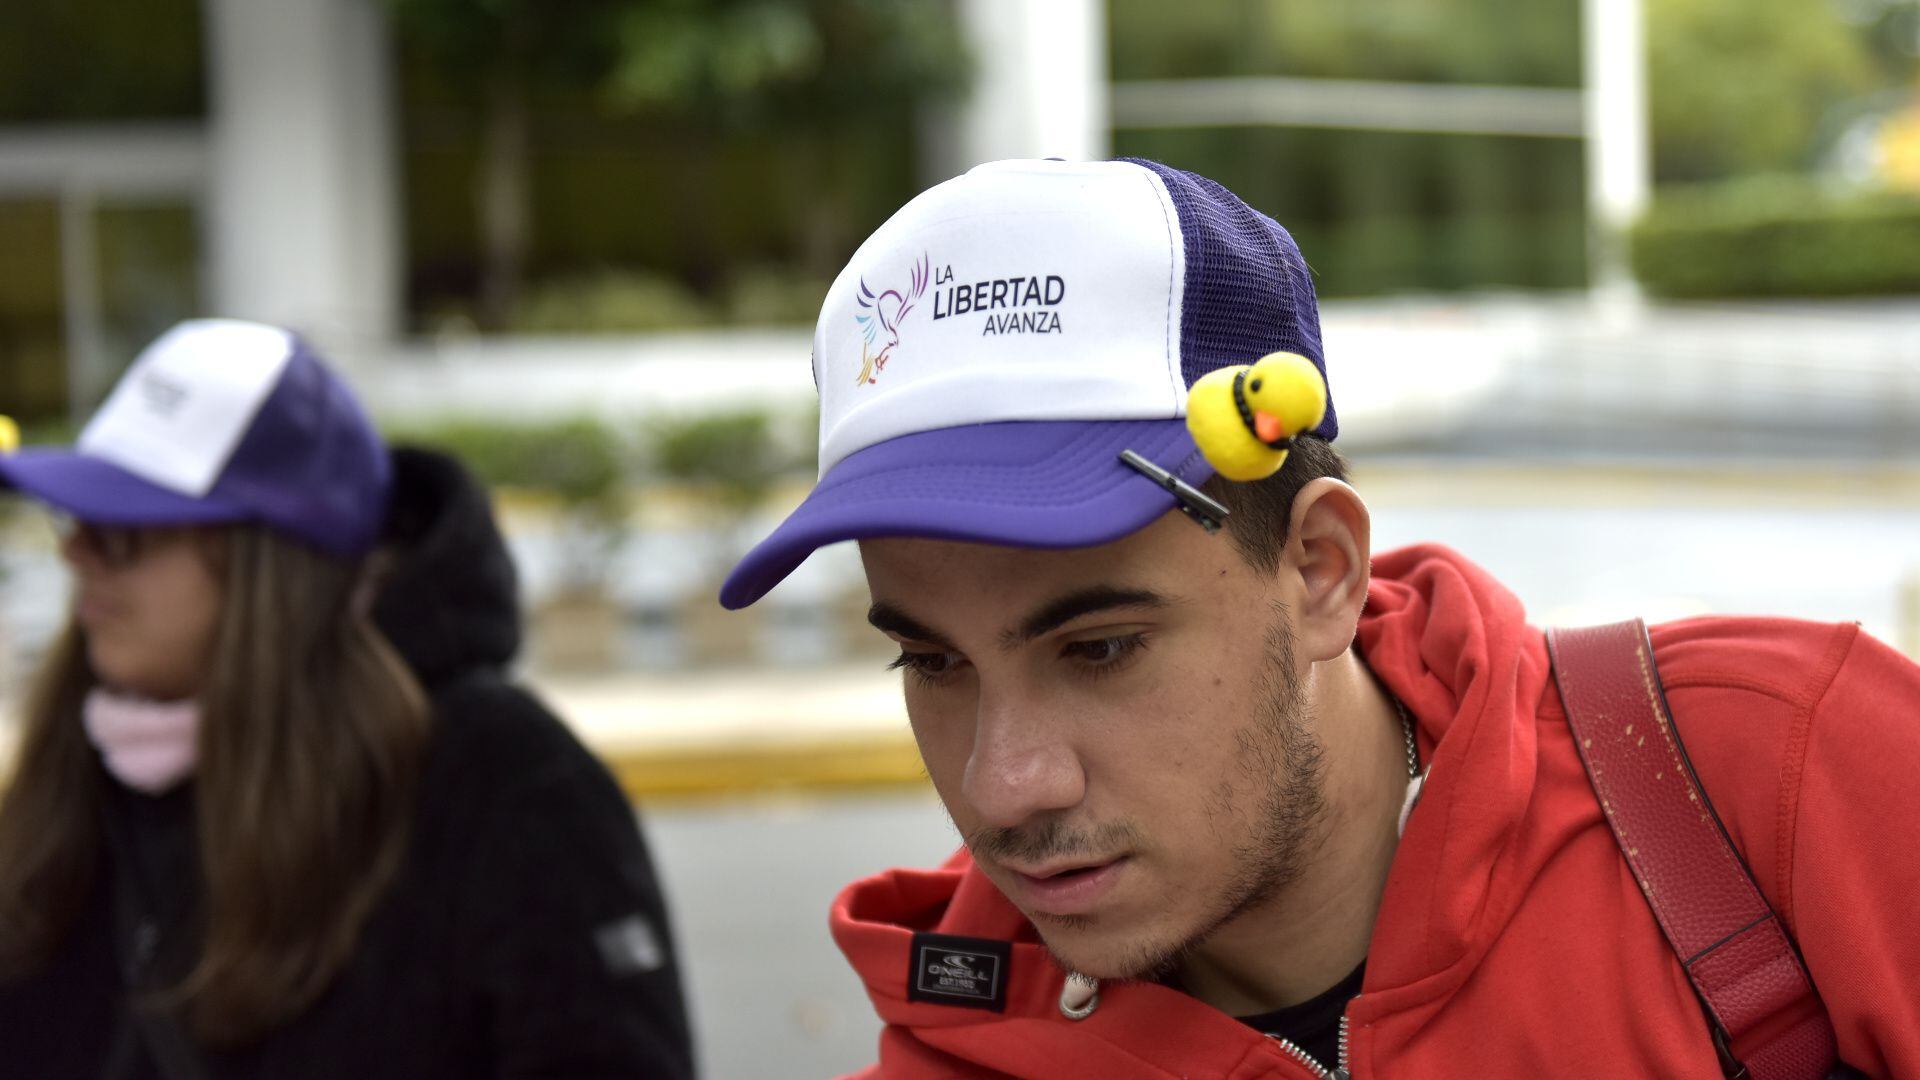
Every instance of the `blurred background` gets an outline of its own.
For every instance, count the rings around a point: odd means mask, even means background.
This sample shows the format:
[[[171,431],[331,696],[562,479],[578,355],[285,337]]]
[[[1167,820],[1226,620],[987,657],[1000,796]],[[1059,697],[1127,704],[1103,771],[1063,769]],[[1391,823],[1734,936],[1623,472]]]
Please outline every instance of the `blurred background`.
[[[712,599],[725,568],[807,491],[814,465],[810,326],[827,284],[867,233],[923,187],[995,157],[1147,155],[1218,179],[1292,229],[1318,275],[1332,388],[1380,546],[1439,539],[1481,561],[1520,593],[1540,624],[1749,610],[1850,621],[1920,655],[1920,0],[1187,0],[28,0],[0,5],[0,406],[37,441],[66,441],[143,343],[180,318],[219,313],[298,327],[353,379],[392,437],[450,446],[493,484],[519,560],[532,638],[525,671],[609,763],[641,807],[678,916],[706,1070],[720,1077],[817,1076],[870,1060],[878,1026],[824,931],[837,886],[891,864],[935,862],[957,842],[920,772],[852,550],[824,551],[754,610],[725,614]],[[0,703],[63,615],[67,588],[38,515],[0,501]]]

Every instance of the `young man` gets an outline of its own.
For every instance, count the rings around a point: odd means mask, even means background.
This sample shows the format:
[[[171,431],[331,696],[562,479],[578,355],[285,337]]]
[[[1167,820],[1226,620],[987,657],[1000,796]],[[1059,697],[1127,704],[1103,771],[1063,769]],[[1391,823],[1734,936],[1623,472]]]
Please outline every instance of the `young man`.
[[[1204,373],[1285,349],[1325,370],[1310,274],[1287,232],[1213,182],[1149,162],[1013,162],[984,166],[915,198],[868,240],[828,294],[813,348],[822,405],[821,481],[807,501],[734,571],[721,600],[749,605],[823,543],[860,540],[876,627],[900,644],[908,713],[932,781],[967,843],[943,868],[895,871],[851,885],[834,906],[832,928],[886,1023],[875,1075],[909,1077],[1721,1077],[1723,1068],[1699,1000],[1609,828],[1566,721],[1544,638],[1512,595],[1459,554],[1433,545],[1373,554],[1367,506],[1343,478],[1332,408],[1272,479],[1238,485],[1213,476],[1183,423],[1188,387]],[[1699,777],[1762,890],[1798,944],[1849,1063],[1875,1076],[1920,1075],[1920,941],[1906,914],[1920,887],[1920,854],[1905,840],[1920,812],[1920,670],[1855,627],[1756,619],[1702,619],[1653,628],[1654,657]],[[1231,511],[1216,533],[1175,508],[1205,505],[1120,460],[1130,450]],[[1812,998],[1785,1002],[1773,1026],[1802,1023]]]

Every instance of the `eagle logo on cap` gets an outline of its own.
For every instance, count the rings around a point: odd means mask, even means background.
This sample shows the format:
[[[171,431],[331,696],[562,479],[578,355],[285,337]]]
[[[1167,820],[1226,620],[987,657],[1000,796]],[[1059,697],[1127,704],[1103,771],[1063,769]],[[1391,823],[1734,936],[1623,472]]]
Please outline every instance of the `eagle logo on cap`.
[[[900,344],[900,324],[925,292],[930,280],[930,256],[923,251],[922,259],[910,267],[910,282],[906,291],[888,289],[876,295],[862,277],[857,301],[860,309],[854,316],[863,334],[862,363],[856,385],[874,384],[895,347]]]

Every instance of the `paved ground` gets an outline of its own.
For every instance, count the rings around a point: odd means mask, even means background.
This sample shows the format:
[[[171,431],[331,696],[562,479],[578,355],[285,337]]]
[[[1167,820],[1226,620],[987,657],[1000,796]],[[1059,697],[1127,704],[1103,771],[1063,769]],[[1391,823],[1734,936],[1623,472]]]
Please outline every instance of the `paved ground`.
[[[839,1075],[873,1061],[879,1027],[858,981],[828,937],[826,921],[831,899],[844,884],[892,865],[935,865],[957,846],[957,837],[929,788],[873,792],[829,792],[770,799],[680,801],[643,807],[642,818],[669,893],[683,955],[689,958],[689,982],[703,1075],[718,1080],[796,1080]]]

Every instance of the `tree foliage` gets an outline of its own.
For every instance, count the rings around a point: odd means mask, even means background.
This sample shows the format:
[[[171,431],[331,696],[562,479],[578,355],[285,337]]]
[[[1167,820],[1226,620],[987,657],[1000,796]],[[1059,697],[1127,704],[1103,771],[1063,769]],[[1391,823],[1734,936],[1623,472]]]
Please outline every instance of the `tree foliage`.
[[[546,87],[595,86],[604,79],[617,60],[616,33],[621,18],[642,0],[385,0],[403,42],[429,58],[448,82],[472,90],[506,77]]]
[[[607,87],[614,102],[625,106],[700,113],[726,123],[819,126],[859,122],[861,112],[881,103],[925,103],[947,97],[964,85],[968,62],[947,0],[660,0],[634,7],[621,22],[621,58]]]
[[[1911,0],[1644,0],[1656,170],[1661,180],[1687,180],[1802,167],[1811,161],[1823,125],[1837,105],[1891,81],[1911,83],[1912,65],[1891,61],[1891,41],[1906,40],[1910,22],[1920,28],[1920,5]],[[1582,83],[1581,0],[1513,4],[1504,0],[1243,0],[1213,5],[1168,5],[1155,0],[1113,0],[1113,71],[1118,79],[1181,78],[1258,75],[1575,87]]]
[[[1517,4],[1501,0],[1253,0],[1216,4],[1167,4],[1157,0],[1111,0],[1114,33],[1113,72],[1117,79],[1188,78],[1252,75],[1557,86],[1579,83],[1579,0]]]
[[[482,115],[473,184],[480,263],[477,315],[491,330],[510,326],[524,301],[526,266],[537,250],[533,156],[544,143],[548,118],[592,116],[566,125],[573,131],[610,117],[648,117],[670,132],[673,182],[666,199],[680,210],[660,223],[676,250],[693,253],[681,268],[697,291],[712,292],[725,276],[712,254],[723,247],[725,209],[717,195],[724,139],[748,132],[789,140],[794,132],[822,133],[824,145],[783,186],[807,193],[809,264],[819,263],[851,226],[846,194],[859,179],[846,173],[862,155],[839,152],[840,139],[893,133],[889,144],[909,155],[915,108],[961,86],[967,65],[947,0],[387,0],[407,45],[432,63],[442,88]]]
[[[138,4],[113,0],[16,0],[0,4],[0,122],[76,121],[193,118],[204,112],[200,11],[196,0],[143,0]]]
[[[1833,108],[1874,87],[1879,71],[1864,36],[1837,17],[1832,5],[1811,0],[1647,0],[1648,74],[1656,176],[1661,181],[1701,180],[1745,173],[1804,169],[1813,160],[1816,134]]]
[[[430,58],[449,83],[477,88],[505,76],[554,91],[587,90],[604,110],[690,114],[715,123],[843,123],[852,111],[876,101],[930,102],[964,86],[968,62],[947,0],[387,0],[404,40]]]

